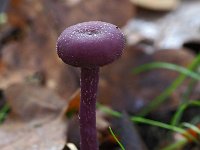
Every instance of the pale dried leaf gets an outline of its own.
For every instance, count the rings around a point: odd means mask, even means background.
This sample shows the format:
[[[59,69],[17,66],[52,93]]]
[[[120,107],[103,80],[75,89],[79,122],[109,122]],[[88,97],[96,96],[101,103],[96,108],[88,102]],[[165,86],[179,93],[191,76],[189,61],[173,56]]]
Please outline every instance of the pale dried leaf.
[[[146,12],[141,16],[138,17],[138,19],[131,20],[127,26],[124,29],[125,34],[127,35],[128,41],[131,44],[135,44],[145,39],[150,39],[154,45],[155,47],[168,49],[173,48],[177,48],[175,49],[182,47],[183,44],[188,41],[194,40],[199,42],[200,40],[200,29],[199,31],[200,23],[199,15],[200,13],[200,1],[196,0],[191,1],[183,1],[180,6],[175,10],[165,14],[155,15],[155,13]]]
[[[179,0],[130,0],[130,1],[139,6],[150,9],[155,10],[163,10],[161,11],[171,10],[176,8],[179,2]]]
[[[5,123],[1,126],[0,127],[0,149],[3,150],[61,150],[65,145],[66,135],[65,137],[66,129],[66,122],[60,118],[56,119],[58,120],[52,121],[46,122],[46,123],[33,126],[32,124],[29,124],[21,122],[14,121],[6,123]]]

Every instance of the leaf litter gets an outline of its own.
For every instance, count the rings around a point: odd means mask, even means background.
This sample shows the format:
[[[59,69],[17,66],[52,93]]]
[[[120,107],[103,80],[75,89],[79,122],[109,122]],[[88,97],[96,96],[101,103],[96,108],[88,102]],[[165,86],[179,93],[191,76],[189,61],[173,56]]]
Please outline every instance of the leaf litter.
[[[67,127],[66,121],[63,115],[61,116],[63,108],[66,104],[66,102],[53,92],[50,90],[33,85],[21,84],[16,84],[9,87],[5,92],[5,96],[12,112],[8,116],[6,120],[0,127],[0,146],[2,150],[13,150],[28,149],[33,150],[37,149],[50,150],[50,149],[55,150],[59,150],[63,148],[65,144],[66,140],[66,135],[65,135]]]
[[[7,18],[7,22],[0,25],[0,46],[1,50],[0,69],[0,88],[5,95],[6,103],[10,106],[11,110],[6,119],[0,126],[0,149],[5,150],[24,150],[28,149],[33,150],[54,150],[66,148],[66,142],[70,142],[74,144],[78,147],[79,143],[78,120],[78,102],[80,98],[76,92],[79,86],[79,70],[63,65],[57,57],[55,53],[55,45],[58,34],[67,26],[80,22],[95,19],[99,19],[113,23],[123,27],[129,44],[126,49],[122,58],[110,66],[103,68],[101,74],[98,101],[103,104],[107,105],[116,110],[122,111],[129,114],[135,114],[148,104],[157,94],[161,92],[176,78],[178,74],[167,70],[156,70],[137,76],[131,73],[133,68],[146,63],[156,61],[164,61],[177,64],[183,66],[187,66],[195,56],[192,52],[182,48],[183,44],[188,41],[199,41],[199,20],[193,18],[198,18],[199,10],[199,2],[194,0],[190,3],[186,0],[180,3],[174,11],[159,13],[159,9],[153,10],[157,12],[147,11],[137,7],[129,1],[119,0],[111,2],[106,5],[107,1],[99,1],[84,0],[70,1],[72,0],[60,1],[46,0],[42,1],[36,0],[32,1],[24,0],[10,0],[10,4],[6,12]],[[108,126],[114,124],[107,115],[97,111],[98,118],[97,123],[101,146],[106,149],[110,147],[117,148],[116,144],[108,132]],[[152,116],[158,119],[168,120],[167,113],[177,108],[181,98],[181,95],[187,86],[187,80],[178,90],[169,97],[169,101],[155,111],[160,113],[152,112]],[[146,128],[149,134],[141,132],[143,125],[138,131],[142,134],[141,143],[149,147],[158,145],[160,140],[155,141],[158,137],[163,137],[163,132],[159,132],[161,136],[155,137],[151,135],[156,131],[151,128]],[[119,137],[125,135],[134,138],[138,135],[116,127],[115,131],[120,131]],[[193,94],[195,98],[199,98],[199,90],[195,89]],[[119,124],[127,121],[125,116],[124,120],[116,120]],[[152,138],[153,144],[149,143],[148,138]],[[132,141],[127,139],[127,143],[131,145]],[[157,51],[161,49],[170,49],[165,51]],[[68,117],[72,114],[71,118],[67,118],[66,114]],[[135,130],[134,126],[130,130]],[[75,97],[71,97],[74,93]]]

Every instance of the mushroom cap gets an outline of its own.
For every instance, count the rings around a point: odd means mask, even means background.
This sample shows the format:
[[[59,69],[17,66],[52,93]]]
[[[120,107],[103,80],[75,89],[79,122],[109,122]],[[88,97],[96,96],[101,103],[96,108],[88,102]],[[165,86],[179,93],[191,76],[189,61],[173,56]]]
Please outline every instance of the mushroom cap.
[[[57,52],[59,57],[67,64],[78,67],[97,67],[105,65],[110,63],[121,56],[125,45],[125,38],[124,36],[118,27],[112,24],[104,22],[98,21],[92,21],[88,22],[85,22],[74,25],[67,28],[62,32],[58,39],[57,44]]]

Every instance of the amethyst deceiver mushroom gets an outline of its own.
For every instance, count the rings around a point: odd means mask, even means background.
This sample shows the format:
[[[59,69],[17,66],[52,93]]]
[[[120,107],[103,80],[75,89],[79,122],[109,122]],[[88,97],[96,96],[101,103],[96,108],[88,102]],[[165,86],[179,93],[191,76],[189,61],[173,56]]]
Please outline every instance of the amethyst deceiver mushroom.
[[[80,82],[81,88],[81,99],[79,117],[80,115],[80,131],[81,141],[80,146],[81,150],[98,150],[97,136],[96,127],[96,100],[98,84],[99,76],[99,67],[111,63],[122,55],[122,50],[124,49],[125,41],[124,36],[118,27],[112,24],[104,22],[98,21],[91,21],[77,24],[69,27],[64,30],[59,37],[57,43],[57,52],[59,57],[67,64],[77,67],[81,67],[81,78]]]

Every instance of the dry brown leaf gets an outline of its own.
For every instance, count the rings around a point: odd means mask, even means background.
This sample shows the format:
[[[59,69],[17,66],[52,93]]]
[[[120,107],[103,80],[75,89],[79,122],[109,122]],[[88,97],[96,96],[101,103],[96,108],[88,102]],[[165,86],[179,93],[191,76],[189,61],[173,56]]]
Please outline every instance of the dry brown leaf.
[[[80,100],[80,89],[79,89],[69,98],[68,102],[69,100],[69,103],[67,107],[66,108],[65,112],[64,113],[69,117],[74,114],[77,114],[79,112]]]
[[[8,87],[5,91],[5,96],[10,107],[11,107],[12,115],[13,115],[19,119],[24,120],[22,121],[42,120],[45,118],[55,118],[67,104],[67,103],[51,90],[48,89],[37,85],[25,84],[15,84]]]
[[[58,96],[50,90],[39,86],[27,84],[16,84],[9,87],[5,92],[5,96],[11,109],[11,113],[9,115],[7,119],[0,127],[0,149],[3,150],[36,150],[34,149],[41,150],[49,150],[51,149],[56,150],[61,150],[65,146],[66,136],[67,123],[62,113],[64,108],[67,104]]]
[[[0,126],[0,149],[3,150],[51,150],[49,149],[56,150],[61,150],[65,145],[66,137],[65,132],[66,134],[66,121],[60,118],[56,118],[54,122],[53,120],[42,124],[30,124],[16,121],[16,120],[7,122]]]
[[[23,5],[23,0],[11,0],[9,4],[10,8],[13,8],[9,10],[7,14],[8,14],[8,21],[11,25],[19,28],[23,28],[27,26],[27,21],[29,20],[25,20],[28,18],[24,17],[27,15],[23,13],[23,9],[22,11],[20,10],[22,5]]]
[[[72,5],[71,5],[69,0],[67,1],[61,1],[45,0],[44,3],[45,9],[48,13],[49,17],[52,18],[54,26],[57,30],[59,32],[60,32],[68,26],[78,23],[86,21],[97,20],[108,22],[115,24],[121,27],[125,25],[128,21],[130,19],[134,16],[135,9],[134,7],[129,0],[80,0]]]
[[[2,52],[2,61],[9,69],[9,73],[11,74],[18,70],[24,70],[34,73],[39,71],[44,73],[45,77],[45,85],[50,88],[56,91],[61,95],[67,98],[77,89],[77,82],[74,74],[68,66],[67,67],[58,59],[55,48],[57,37],[58,37],[57,30],[53,25],[53,21],[47,17],[46,6],[47,5],[43,5],[43,1],[35,0],[36,1],[16,0],[11,0],[11,4],[8,9],[8,18],[15,18],[15,15],[21,16],[19,20],[26,23],[22,27],[17,23],[10,21],[8,22],[15,28],[21,28],[22,32],[24,33],[23,38],[18,39],[16,42],[10,42],[3,45]],[[8,80],[11,82],[6,82],[4,88],[16,82],[16,80]],[[22,83],[23,79],[24,75],[22,72],[21,76],[23,77],[17,80]],[[9,81],[2,77],[1,80],[2,82]],[[62,82],[67,81],[68,82]]]

